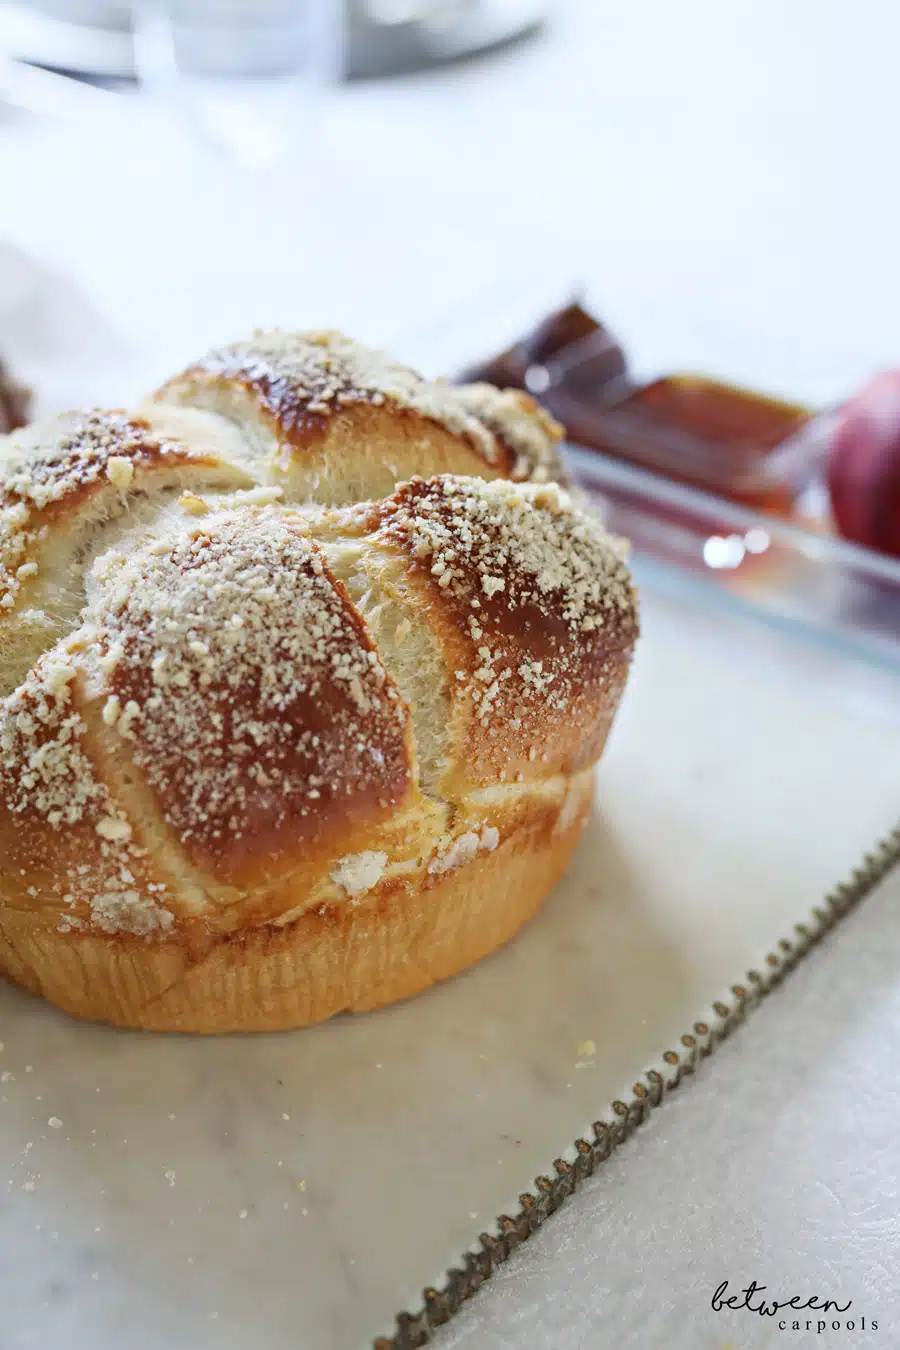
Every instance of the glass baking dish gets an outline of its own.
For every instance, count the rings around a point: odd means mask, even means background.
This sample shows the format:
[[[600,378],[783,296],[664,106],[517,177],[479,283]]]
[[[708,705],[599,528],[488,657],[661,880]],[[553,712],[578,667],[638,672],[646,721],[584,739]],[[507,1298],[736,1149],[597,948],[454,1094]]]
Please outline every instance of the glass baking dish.
[[[630,540],[633,569],[644,593],[720,614],[748,618],[819,649],[821,671],[849,662],[885,673],[888,705],[897,700],[900,669],[900,562],[829,534],[721,498],[573,443],[563,447],[574,482],[584,491],[612,531]],[[517,293],[498,293],[482,311],[456,314],[396,343],[399,353],[429,376],[448,376],[503,349],[504,344],[539,320],[554,304],[535,289],[521,288]],[[734,352],[749,353],[742,370],[714,369],[708,373],[751,385],[758,379],[752,342],[733,343]],[[847,392],[859,378],[852,361],[830,353],[823,362],[816,352],[818,364],[832,371],[847,370]],[[797,391],[802,399],[816,393],[808,382]],[[642,317],[645,332],[654,316],[649,312]],[[776,392],[790,397],[794,391],[776,385]],[[689,359],[703,345],[695,340]],[[672,328],[671,315],[659,327]],[[722,346],[719,333],[709,338]],[[677,349],[670,340],[667,355]]]
[[[792,626],[809,638],[858,651],[866,659],[900,671],[900,562],[829,535],[821,534],[683,486],[595,452],[566,445],[565,453],[574,477],[600,511],[609,528],[631,540],[635,571],[656,590],[694,595],[705,603],[755,611],[769,622]]]

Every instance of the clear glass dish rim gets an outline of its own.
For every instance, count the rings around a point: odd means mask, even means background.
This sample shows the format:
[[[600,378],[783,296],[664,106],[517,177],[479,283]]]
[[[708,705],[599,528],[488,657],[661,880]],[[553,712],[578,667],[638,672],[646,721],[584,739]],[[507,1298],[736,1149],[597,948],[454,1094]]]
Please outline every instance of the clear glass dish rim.
[[[855,572],[873,580],[887,581],[900,587],[900,561],[832,534],[811,530],[799,524],[740,505],[729,500],[670,480],[643,468],[624,463],[602,453],[571,442],[564,442],[564,449],[568,462],[579,472],[628,490],[651,504],[688,509],[695,515],[709,517],[714,533],[720,533],[723,525],[733,526],[735,532],[762,529],[789,552],[800,553],[815,563]]]

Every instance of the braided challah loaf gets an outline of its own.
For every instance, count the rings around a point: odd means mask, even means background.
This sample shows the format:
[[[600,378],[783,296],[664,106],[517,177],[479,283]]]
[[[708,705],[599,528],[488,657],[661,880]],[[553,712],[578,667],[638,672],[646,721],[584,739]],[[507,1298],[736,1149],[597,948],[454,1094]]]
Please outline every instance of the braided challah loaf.
[[[164,386],[139,413],[74,413],[0,441],[0,972],[75,1014],[143,1028],[210,1032],[291,1027],[396,1001],[464,968],[502,943],[532,914],[567,864],[591,797],[592,775],[623,688],[637,631],[635,599],[617,544],[559,488],[558,427],[525,394],[433,383],[335,334],[270,334],[215,352]]]

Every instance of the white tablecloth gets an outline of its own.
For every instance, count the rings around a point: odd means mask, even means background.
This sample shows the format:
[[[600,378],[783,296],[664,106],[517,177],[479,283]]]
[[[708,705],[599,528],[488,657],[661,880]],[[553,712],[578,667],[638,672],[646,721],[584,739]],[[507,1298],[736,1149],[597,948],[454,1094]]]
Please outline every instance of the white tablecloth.
[[[246,176],[205,158],[136,97],[94,133],[0,116],[0,236],[77,281],[115,339],[115,359],[83,376],[91,397],[107,397],[250,325],[328,323],[387,343],[429,328],[436,317],[534,286],[547,298],[582,278],[646,367],[699,365],[825,401],[900,355],[900,269],[896,264],[900,196],[895,139],[900,119],[900,11],[876,0],[647,1],[642,6],[570,0],[542,42],[431,77],[341,90],[328,98],[300,156],[268,176]],[[764,1346],[897,1344],[900,1339],[900,1299],[896,1287],[900,1154],[895,1143],[898,1092],[892,1054],[900,1021],[900,887],[896,880],[871,899],[514,1259],[437,1340],[444,1350],[578,1350],[582,1347],[761,1350]],[[837,1298],[879,1330],[778,1331],[777,1320],[709,1307],[717,1284],[738,1290],[752,1279],[768,1286],[768,1297]],[[79,385],[77,365],[54,373],[62,391]]]

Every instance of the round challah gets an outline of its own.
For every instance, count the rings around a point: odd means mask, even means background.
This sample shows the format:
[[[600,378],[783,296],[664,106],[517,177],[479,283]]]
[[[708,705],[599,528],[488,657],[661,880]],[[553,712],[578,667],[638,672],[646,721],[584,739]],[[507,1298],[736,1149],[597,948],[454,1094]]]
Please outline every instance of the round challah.
[[[618,544],[565,493],[556,445],[561,429],[523,393],[432,383],[337,334],[265,334],[212,353],[161,388],[140,411],[71,414],[0,440],[0,972],[76,1015],[144,1028],[207,1032],[285,1028],[396,1001],[464,968],[508,939],[539,905],[568,862],[592,795],[592,777],[625,683],[637,629],[635,598]]]

